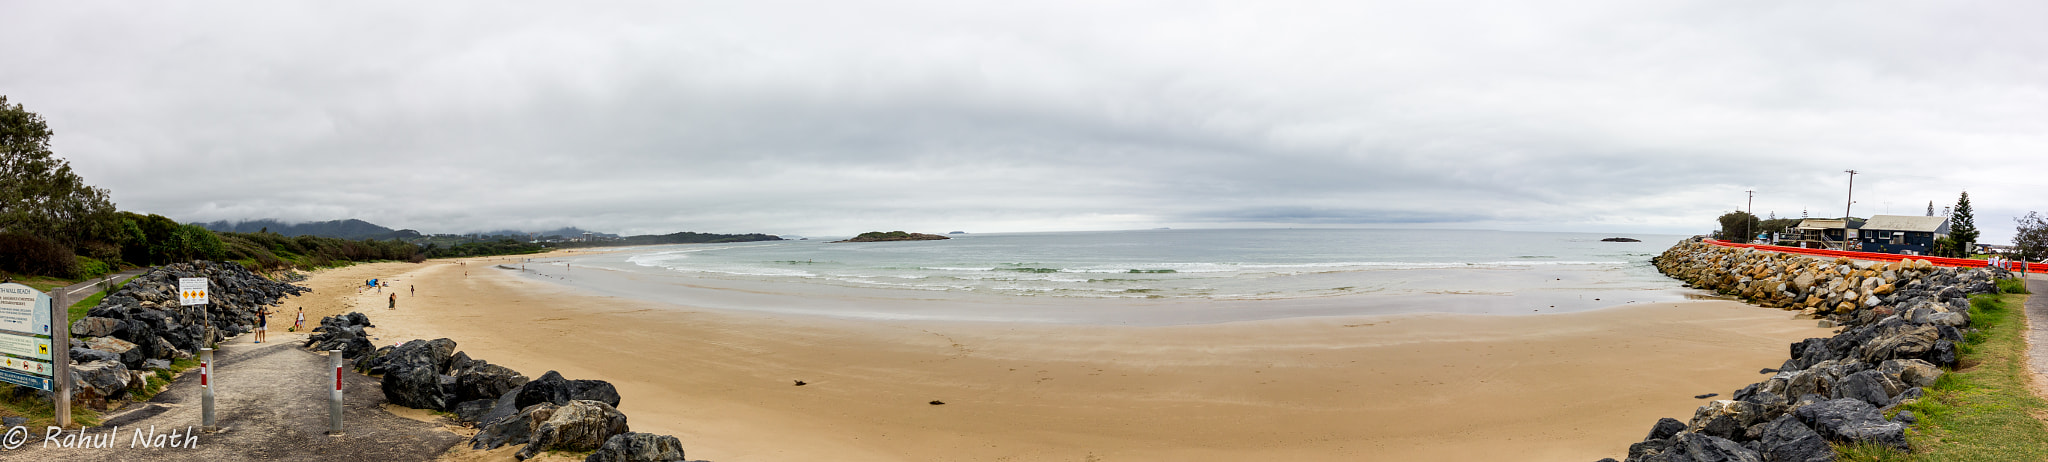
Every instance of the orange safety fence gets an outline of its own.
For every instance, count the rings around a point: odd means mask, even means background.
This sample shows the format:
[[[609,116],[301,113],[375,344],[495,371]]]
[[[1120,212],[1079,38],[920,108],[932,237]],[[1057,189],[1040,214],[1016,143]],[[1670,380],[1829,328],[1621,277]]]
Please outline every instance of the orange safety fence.
[[[1905,259],[1925,260],[1939,266],[1977,268],[1991,266],[1988,260],[1903,255],[1883,253],[1804,248],[1761,244],[1745,244],[1733,243],[1711,239],[1704,239],[1705,243],[1729,247],[1750,248],[1765,251],[1831,257],[1845,257],[1855,259],[1883,261],[1897,261]],[[2007,269],[2014,271],[2022,271],[2021,265],[2026,265],[2025,272],[2048,272],[2048,264],[2036,263],[2007,262]]]

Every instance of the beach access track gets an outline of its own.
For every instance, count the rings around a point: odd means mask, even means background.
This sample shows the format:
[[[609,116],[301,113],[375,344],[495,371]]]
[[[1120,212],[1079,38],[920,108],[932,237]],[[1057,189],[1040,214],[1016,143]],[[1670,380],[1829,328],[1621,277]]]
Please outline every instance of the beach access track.
[[[1760,244],[1740,244],[1705,238],[1704,243],[1726,247],[1747,248],[1765,251],[1827,257],[1844,257],[1853,259],[1878,261],[1925,260],[1937,266],[1972,268],[1984,268],[1992,265],[1986,260],[1905,255],[1882,253],[1816,249]],[[2036,263],[2008,262],[2006,269],[2017,272],[2025,265],[2026,271],[2032,273],[2048,272],[2048,263]]]
[[[200,376],[197,369],[186,372],[153,399],[108,415],[99,427],[66,431],[62,434],[106,439],[104,447],[59,447],[60,443],[44,444],[45,429],[30,432],[21,448],[0,451],[0,460],[245,461],[295,461],[368,460],[391,462],[432,460],[465,438],[436,424],[401,417],[386,410],[380,380],[352,372],[344,373],[344,435],[328,436],[328,396],[333,386],[333,370],[325,356],[298,348],[307,337],[301,333],[272,332],[269,341],[257,345],[248,334],[224,341],[216,355],[215,377],[217,423],[223,431],[199,434],[189,440],[184,431],[202,429]],[[179,431],[180,447],[150,447],[152,435],[165,435]]]

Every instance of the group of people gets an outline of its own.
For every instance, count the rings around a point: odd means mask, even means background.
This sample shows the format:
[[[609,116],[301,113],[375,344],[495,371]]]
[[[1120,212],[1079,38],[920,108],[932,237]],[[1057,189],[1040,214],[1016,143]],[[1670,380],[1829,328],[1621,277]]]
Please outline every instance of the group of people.
[[[258,317],[254,330],[254,343],[261,343],[267,340],[267,319],[273,312],[266,307],[259,308]],[[295,321],[290,331],[299,331],[304,329],[305,315],[304,308],[300,307],[297,312]]]
[[[267,340],[267,318],[274,313],[266,307],[259,308],[257,321],[254,330],[254,343],[261,343]],[[294,324],[290,330],[295,332],[305,329],[305,316],[304,307],[299,307]],[[381,293],[382,288],[389,285],[387,281],[379,279],[367,279],[363,288],[359,288],[359,292],[365,288],[375,288]],[[389,295],[387,309],[395,310],[397,295],[395,292]],[[415,286],[409,285],[407,287],[409,293],[416,296],[417,291]]]

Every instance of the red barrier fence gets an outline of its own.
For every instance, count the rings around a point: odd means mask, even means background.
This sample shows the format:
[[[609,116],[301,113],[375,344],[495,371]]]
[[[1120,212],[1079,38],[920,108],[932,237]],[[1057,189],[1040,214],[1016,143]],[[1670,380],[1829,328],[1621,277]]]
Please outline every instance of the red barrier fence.
[[[1977,268],[1991,266],[1987,260],[1901,255],[1895,254],[1817,249],[1758,244],[1740,244],[1705,238],[1705,243],[1729,247],[1751,248],[1765,251],[1831,257],[1845,257],[1855,259],[1882,261],[1897,261],[1910,258],[1918,260],[1923,259],[1939,266]],[[2048,264],[2034,263],[2007,262],[2008,270],[2020,271],[2022,264],[2027,265],[2026,272],[2048,272]]]

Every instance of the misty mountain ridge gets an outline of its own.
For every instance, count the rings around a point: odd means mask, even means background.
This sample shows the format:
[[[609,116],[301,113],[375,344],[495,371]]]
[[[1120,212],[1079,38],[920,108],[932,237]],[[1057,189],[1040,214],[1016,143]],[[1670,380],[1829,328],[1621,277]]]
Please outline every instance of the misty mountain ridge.
[[[276,219],[259,219],[235,222],[223,220],[210,223],[195,223],[207,229],[219,232],[254,233],[265,230],[286,236],[308,235],[349,239],[410,239],[422,237],[423,233],[411,229],[397,230],[357,219],[336,220],[315,222],[287,223]],[[476,233],[452,233],[448,234],[491,236],[524,237],[531,235],[540,236],[560,236],[566,238],[582,237],[588,231],[573,226],[551,230],[534,232],[511,230],[501,230]],[[591,232],[595,236],[617,238],[615,234]]]

